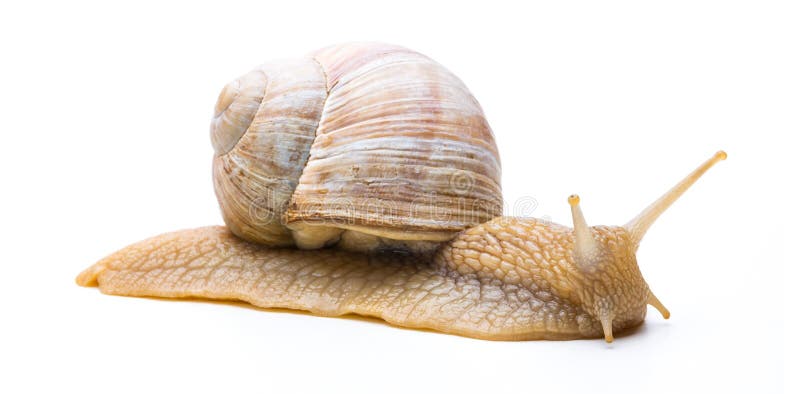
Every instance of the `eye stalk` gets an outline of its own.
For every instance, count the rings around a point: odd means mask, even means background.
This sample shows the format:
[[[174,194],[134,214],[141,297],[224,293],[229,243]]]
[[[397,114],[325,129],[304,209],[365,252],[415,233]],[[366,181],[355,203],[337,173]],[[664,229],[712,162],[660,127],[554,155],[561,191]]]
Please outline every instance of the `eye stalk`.
[[[652,203],[637,216],[626,224],[624,226],[629,233],[635,249],[638,249],[639,244],[647,231],[659,216],[665,211],[691,186],[709,169],[718,162],[727,159],[727,154],[723,151],[718,151],[709,159],[703,163],[658,199]]]
[[[575,240],[573,254],[575,261],[581,269],[590,271],[594,269],[595,264],[598,260],[601,253],[601,249],[592,235],[592,230],[587,224],[579,204],[581,199],[578,195],[574,194],[569,196],[568,201],[570,205],[573,218],[573,225],[575,236]]]
[[[574,241],[573,258],[576,264],[581,270],[594,274],[602,264],[604,257],[603,248],[594,237],[591,229],[586,222],[585,218],[579,204],[581,199],[578,195],[574,194],[568,197],[568,203],[570,204],[573,220]],[[613,332],[612,325],[614,317],[614,303],[611,298],[603,298],[599,299],[595,306],[596,312],[596,316],[601,323],[604,334],[605,340],[609,343],[613,341]]]

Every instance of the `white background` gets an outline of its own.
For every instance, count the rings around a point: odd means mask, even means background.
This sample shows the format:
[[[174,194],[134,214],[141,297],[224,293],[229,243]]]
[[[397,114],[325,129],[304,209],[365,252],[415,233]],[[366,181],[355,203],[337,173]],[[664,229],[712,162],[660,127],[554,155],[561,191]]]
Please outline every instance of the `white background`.
[[[0,392],[82,391],[89,392],[541,392],[774,392],[789,388],[796,363],[797,302],[785,254],[797,241],[787,233],[796,227],[797,182],[796,139],[800,126],[800,14],[796,3],[764,1],[577,2],[446,4],[431,1],[353,2],[335,0],[313,3],[287,1],[216,4],[96,4],[65,2],[0,5],[0,172],[0,264]],[[600,340],[557,342],[490,342],[396,328],[372,320],[316,317],[299,313],[262,311],[233,304],[165,301],[107,296],[73,284],[74,275],[101,257],[129,243],[164,231],[221,223],[210,180],[209,122],[217,95],[224,84],[267,59],[300,55],[322,46],[352,40],[374,40],[401,44],[433,57],[463,79],[484,107],[501,151],[507,214],[544,216],[569,225],[568,194],[580,193],[589,224],[623,224],[713,152],[725,148],[730,158],[713,169],[651,229],[638,255],[643,275],[674,316],[666,322],[652,309],[641,329],[608,345]],[[519,200],[538,202],[534,211],[513,208]]]

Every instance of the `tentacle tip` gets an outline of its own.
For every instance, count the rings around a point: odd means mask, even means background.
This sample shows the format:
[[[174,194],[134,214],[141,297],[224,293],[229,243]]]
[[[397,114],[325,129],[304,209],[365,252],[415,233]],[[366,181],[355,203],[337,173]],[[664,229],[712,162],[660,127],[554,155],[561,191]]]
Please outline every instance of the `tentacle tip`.
[[[658,310],[664,319],[669,319],[670,315],[670,311],[664,306],[652,292],[650,292],[649,297],[647,303],[651,305]]]
[[[605,340],[608,344],[614,341],[613,332],[612,319],[608,318],[602,318],[601,323],[604,335]]]
[[[726,160],[728,155],[727,154],[725,151],[721,150],[715,153],[714,157],[717,161]]]
[[[580,198],[577,194],[573,194],[568,197],[568,202],[571,206],[575,206],[579,204],[580,202]]]
[[[651,303],[658,311],[665,320],[669,319],[671,315],[670,311],[668,310],[662,305],[654,303]]]

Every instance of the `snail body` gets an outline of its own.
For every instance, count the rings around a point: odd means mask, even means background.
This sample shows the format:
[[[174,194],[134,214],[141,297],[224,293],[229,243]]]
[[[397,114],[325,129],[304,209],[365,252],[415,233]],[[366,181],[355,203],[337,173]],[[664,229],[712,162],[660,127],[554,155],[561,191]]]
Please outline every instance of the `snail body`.
[[[642,324],[649,303],[667,319],[670,315],[642,278],[635,255],[643,236],[656,219],[710,167],[727,156],[721,150],[624,226],[588,226],[575,195],[569,197],[573,218],[572,228],[536,219],[499,216],[502,205],[499,158],[492,133],[476,100],[456,77],[430,59],[403,48],[378,44],[348,44],[319,50],[307,58],[268,63],[228,85],[219,96],[212,125],[215,188],[226,227],[212,226],[163,234],[123,248],[83,271],[76,280],[81,286],[99,286],[103,293],[134,296],[191,297],[241,300],[260,307],[300,309],[328,317],[353,313],[378,317],[398,326],[430,329],[477,338],[497,340],[603,338],[612,342],[614,332]]]

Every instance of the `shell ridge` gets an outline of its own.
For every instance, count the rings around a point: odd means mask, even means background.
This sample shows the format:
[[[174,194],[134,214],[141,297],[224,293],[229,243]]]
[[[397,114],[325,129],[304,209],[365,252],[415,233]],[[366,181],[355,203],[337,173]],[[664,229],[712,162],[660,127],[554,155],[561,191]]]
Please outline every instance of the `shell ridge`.
[[[319,118],[314,128],[314,132],[312,138],[312,144],[309,143],[307,155],[303,164],[301,172],[297,182],[292,189],[290,194],[291,196],[289,202],[294,201],[296,191],[299,184],[299,179],[302,179],[309,161],[311,157],[310,152],[313,145],[313,141],[315,141],[319,131],[320,125],[323,124],[323,119],[325,116],[325,109],[328,104],[328,101],[332,88],[328,88],[328,73],[320,62],[315,57],[311,56],[309,57],[322,73],[324,79],[326,90],[326,95],[322,102]],[[286,214],[290,204],[287,204],[284,208],[283,212],[281,212],[281,219],[284,225],[287,223]]]
[[[213,165],[215,188],[226,225],[236,234],[252,242],[284,246],[292,245],[290,231],[286,228],[283,216],[310,154],[310,148],[320,123],[322,104],[327,99],[326,76],[318,63],[306,57],[268,62],[250,72],[265,84],[250,91],[262,94],[253,118],[233,148],[224,155],[215,157]]]

